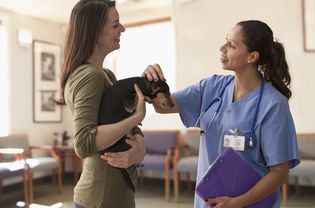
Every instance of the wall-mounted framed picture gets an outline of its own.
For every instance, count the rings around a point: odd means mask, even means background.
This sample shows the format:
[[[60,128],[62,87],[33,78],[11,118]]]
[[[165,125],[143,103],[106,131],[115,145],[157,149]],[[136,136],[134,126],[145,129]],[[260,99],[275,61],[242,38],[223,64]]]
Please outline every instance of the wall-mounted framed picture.
[[[315,0],[302,0],[302,8],[303,30],[304,50],[307,52],[315,52]]]
[[[62,122],[62,110],[60,106],[57,106],[54,100],[57,98],[58,92],[60,85],[61,59],[61,46],[56,44],[51,43],[42,41],[34,40],[33,43],[33,108],[33,119],[34,123],[41,123]]]

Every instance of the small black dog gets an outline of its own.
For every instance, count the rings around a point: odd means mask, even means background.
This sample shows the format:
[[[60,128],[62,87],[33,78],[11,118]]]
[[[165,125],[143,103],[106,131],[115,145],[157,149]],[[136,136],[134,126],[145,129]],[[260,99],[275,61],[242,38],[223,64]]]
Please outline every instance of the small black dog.
[[[144,77],[130,77],[132,78],[123,79],[116,82],[103,94],[100,106],[98,124],[109,124],[118,122],[128,117],[133,114],[137,103],[137,96],[134,88],[134,84],[137,84],[140,89],[145,97],[145,100],[150,103],[153,101],[159,105],[164,108],[169,108],[174,105],[170,98],[170,92],[169,87],[166,82],[161,80],[155,81],[150,81]],[[102,154],[106,152],[117,152],[124,151],[130,149],[130,145],[125,142],[125,139],[129,139],[127,135],[126,135],[113,145],[99,152]]]
[[[100,106],[98,124],[109,124],[118,122],[128,117],[134,113],[136,107],[137,101],[137,95],[134,88],[134,84],[137,84],[140,89],[145,97],[145,100],[150,103],[154,102],[164,108],[172,107],[174,105],[170,98],[170,94],[169,87],[166,82],[160,80],[155,82],[156,81],[150,81],[146,78],[142,77],[133,77],[131,78],[124,79],[116,82],[107,90],[103,94]],[[115,152],[126,151],[132,147],[124,141],[129,138],[127,134],[123,137],[113,145],[99,152],[99,153],[103,154],[106,152]],[[133,192],[135,192],[135,186],[126,169],[120,168],[121,171],[128,185]]]

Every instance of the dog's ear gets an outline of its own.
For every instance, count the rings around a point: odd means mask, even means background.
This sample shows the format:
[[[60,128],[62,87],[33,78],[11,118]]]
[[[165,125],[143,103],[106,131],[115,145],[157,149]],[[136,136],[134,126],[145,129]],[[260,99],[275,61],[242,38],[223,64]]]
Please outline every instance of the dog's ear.
[[[146,78],[144,78],[144,89],[142,90],[143,94],[147,96],[151,96],[152,94],[152,86],[154,83],[154,81],[150,81]]]
[[[169,92],[169,88],[168,84],[165,81],[159,80],[155,82],[152,82],[152,84],[151,88],[153,92],[152,94],[156,94],[158,92],[162,92],[164,93]]]
[[[161,92],[165,93],[170,91],[168,84],[164,81],[160,81],[159,83],[160,89]]]
[[[153,85],[151,88],[152,92],[152,95],[157,95],[155,94],[161,90],[161,87],[156,85]]]

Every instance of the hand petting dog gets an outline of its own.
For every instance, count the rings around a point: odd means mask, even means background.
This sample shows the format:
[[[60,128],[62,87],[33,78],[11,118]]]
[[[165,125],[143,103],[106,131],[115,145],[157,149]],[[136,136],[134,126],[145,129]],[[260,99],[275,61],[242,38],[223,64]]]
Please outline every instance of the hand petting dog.
[[[159,64],[155,64],[153,65],[149,65],[145,70],[142,75],[142,77],[148,77],[146,78],[150,81],[154,81],[152,80],[156,81],[161,80],[166,81],[165,77]]]

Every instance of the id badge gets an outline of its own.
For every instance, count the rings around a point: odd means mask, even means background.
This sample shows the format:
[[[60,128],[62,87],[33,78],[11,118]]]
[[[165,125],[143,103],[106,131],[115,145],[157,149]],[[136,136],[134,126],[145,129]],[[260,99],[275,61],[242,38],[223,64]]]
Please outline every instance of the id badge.
[[[235,150],[240,151],[244,151],[245,147],[245,136],[229,135],[224,135],[224,139],[223,144],[224,147],[230,147],[234,149]]]

